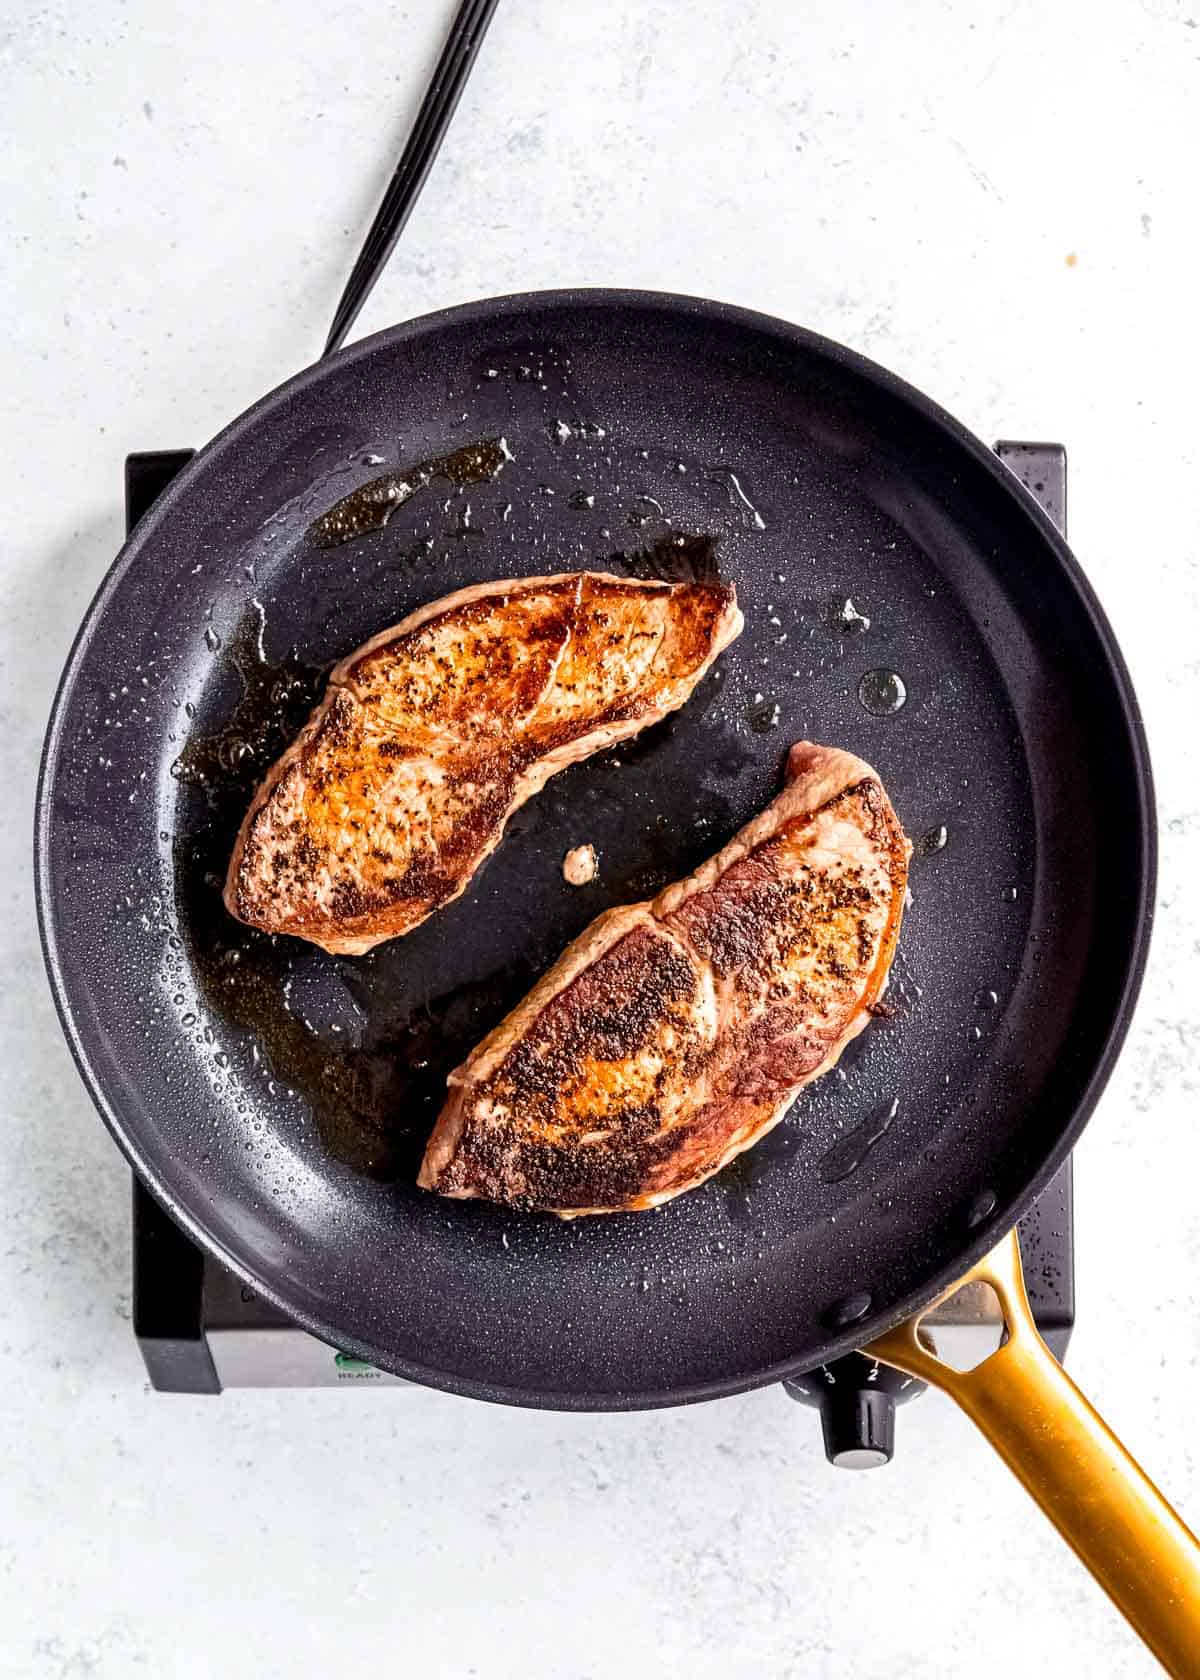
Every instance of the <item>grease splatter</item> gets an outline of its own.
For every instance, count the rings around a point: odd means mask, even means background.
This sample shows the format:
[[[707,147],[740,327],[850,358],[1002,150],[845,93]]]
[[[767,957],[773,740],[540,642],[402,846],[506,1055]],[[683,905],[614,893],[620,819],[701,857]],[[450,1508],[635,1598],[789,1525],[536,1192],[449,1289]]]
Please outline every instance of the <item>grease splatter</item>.
[[[383,474],[344,497],[310,526],[307,535],[319,548],[333,547],[384,527],[395,511],[431,482],[440,479],[461,486],[494,480],[513,457],[504,437],[475,442],[447,455],[432,458],[403,471]]]

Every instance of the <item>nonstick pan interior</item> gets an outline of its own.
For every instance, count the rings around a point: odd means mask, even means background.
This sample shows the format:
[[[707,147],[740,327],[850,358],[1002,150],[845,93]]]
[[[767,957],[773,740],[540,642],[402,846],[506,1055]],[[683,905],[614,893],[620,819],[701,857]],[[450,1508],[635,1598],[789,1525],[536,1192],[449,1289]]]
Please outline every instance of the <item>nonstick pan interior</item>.
[[[1129,689],[1107,630],[1065,549],[1015,480],[928,402],[860,359],[798,330],[714,304],[586,292],[492,301],[391,330],[300,376],[258,405],[197,457],[138,529],[102,589],[69,662],[48,742],[40,809],[39,888],[50,969],[73,1046],[105,1119],[146,1179],[183,1224],[306,1326],[394,1371],[482,1396],[559,1406],[641,1406],[731,1391],[813,1364],[893,1321],[998,1237],[1056,1165],[1088,1113],[1121,1035],[1140,966],[1152,866],[1148,775]],[[787,746],[801,736],[848,747],[876,765],[915,844],[910,904],[885,1014],[764,1143],[699,1190],[651,1214],[563,1222],[434,1198],[414,1189],[415,1167],[452,1067],[600,909],[648,895],[713,852],[777,791]],[[737,584],[747,628],[683,711],[633,742],[564,773],[521,813],[464,896],[408,937],[355,960],[255,934],[225,915],[219,891],[234,834],[256,781],[305,716],[332,661],[421,603],[479,579],[583,568],[673,576],[712,571]],[[494,479],[430,479],[380,530],[321,549],[305,533],[342,495],[382,473],[502,436],[512,457]],[[600,853],[599,880],[579,890],[562,881],[563,853],[587,841]]]

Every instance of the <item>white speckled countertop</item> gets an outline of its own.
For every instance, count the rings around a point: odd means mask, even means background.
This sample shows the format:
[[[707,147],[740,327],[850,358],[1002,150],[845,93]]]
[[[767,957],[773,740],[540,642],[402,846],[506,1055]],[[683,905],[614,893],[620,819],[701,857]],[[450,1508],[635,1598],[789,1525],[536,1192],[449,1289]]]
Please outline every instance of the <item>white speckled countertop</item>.
[[[512,1413],[422,1391],[238,1393],[188,1400],[149,1393],[130,1327],[127,1172],[86,1099],[59,1034],[42,973],[30,893],[30,809],[43,719],[72,630],[122,538],[121,463],[127,450],[194,444],[318,352],[347,268],[441,40],[447,4],[13,2],[0,23],[0,249],[10,331],[1,388],[0,656],[3,660],[0,1215],[0,1674],[5,1678],[323,1676],[379,1667],[432,1680],[662,1675],[819,1680],[1005,1674],[1127,1677],[1158,1671],[970,1426],[935,1397],[901,1414],[895,1463],[867,1476],[827,1468],[814,1418],[775,1390],[670,1414],[592,1418]],[[983,437],[1056,437],[1070,447],[1072,539],[1122,639],[1146,713],[1160,796],[1162,863],[1152,964],[1125,1054],[1077,1157],[1079,1318],[1070,1367],[1192,1520],[1200,1519],[1200,1279],[1200,868],[1200,451],[1197,446],[1196,167],[1200,137],[1200,30],[1191,0],[793,5],[780,0],[590,5],[504,0],[440,162],[361,329],[489,292],[603,282],[709,294],[789,317],[862,349],[934,395]]]

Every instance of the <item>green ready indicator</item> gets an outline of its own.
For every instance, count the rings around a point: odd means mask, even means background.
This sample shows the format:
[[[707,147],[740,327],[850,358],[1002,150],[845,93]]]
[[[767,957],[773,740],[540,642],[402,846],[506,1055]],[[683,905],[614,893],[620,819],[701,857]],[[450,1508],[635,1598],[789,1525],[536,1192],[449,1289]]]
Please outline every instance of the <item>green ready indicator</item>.
[[[374,1367],[367,1362],[349,1354],[338,1351],[335,1355],[335,1364],[339,1371],[352,1372],[369,1372],[374,1371]]]

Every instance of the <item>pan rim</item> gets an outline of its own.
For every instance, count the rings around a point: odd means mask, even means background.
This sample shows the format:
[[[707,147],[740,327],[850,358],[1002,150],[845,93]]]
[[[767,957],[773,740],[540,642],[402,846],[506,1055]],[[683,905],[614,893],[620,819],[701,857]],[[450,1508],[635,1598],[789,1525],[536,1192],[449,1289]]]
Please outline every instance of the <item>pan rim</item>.
[[[186,1234],[299,1326],[329,1344],[424,1386],[483,1400],[550,1410],[594,1412],[652,1409],[721,1398],[783,1380],[843,1354],[899,1323],[950,1287],[1022,1217],[1073,1149],[1105,1088],[1128,1032],[1149,954],[1157,867],[1157,837],[1152,773],[1143,722],[1130,675],[1114,633],[1085,573],[1052,521],[991,449],[923,392],[854,349],[775,316],[732,304],[688,295],[626,288],[586,287],[515,293],[456,304],[384,329],[300,370],[233,419],[193,456],[122,546],[103,577],[75,634],[55,692],[40,759],[35,808],[35,897],[41,948],[59,1021],[85,1087],[111,1136],[144,1185]],[[331,366],[344,367],[381,349],[454,326],[493,324],[531,309],[550,312],[590,306],[618,311],[631,305],[761,334],[832,363],[915,409],[947,442],[968,455],[1011,499],[1055,559],[1103,655],[1133,769],[1130,827],[1136,831],[1139,855],[1131,872],[1135,934],[1104,1044],[1068,1121],[1060,1130],[1040,1168],[1017,1194],[998,1206],[949,1265],[942,1261],[917,1288],[829,1340],[817,1361],[807,1353],[761,1368],[667,1389],[589,1392],[503,1386],[396,1357],[360,1338],[344,1337],[292,1303],[208,1230],[203,1219],[173,1194],[126,1125],[95,1070],[67,990],[51,882],[52,788],[58,766],[64,715],[108,602],[150,537],[198,472],[266,411],[302,392]]]

